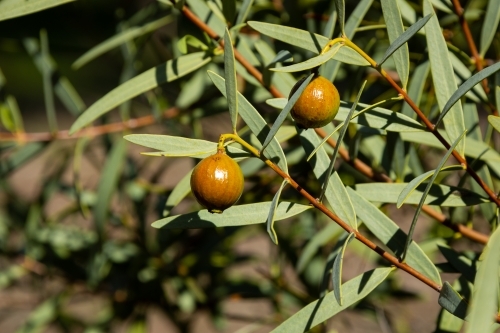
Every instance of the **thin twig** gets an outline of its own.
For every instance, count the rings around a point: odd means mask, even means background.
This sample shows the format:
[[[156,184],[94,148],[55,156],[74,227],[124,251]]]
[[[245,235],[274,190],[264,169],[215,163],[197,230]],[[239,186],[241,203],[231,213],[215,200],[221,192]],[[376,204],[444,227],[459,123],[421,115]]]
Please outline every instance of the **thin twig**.
[[[443,214],[435,210],[431,206],[425,205],[421,208],[426,214],[452,230],[461,234],[465,237],[482,244],[487,244],[489,237],[486,235],[476,231],[461,224],[455,224]],[[392,179],[384,173],[375,173],[373,169],[357,158],[351,159],[346,149],[340,148],[339,153],[347,163],[353,165],[356,169],[369,178],[392,184]],[[322,129],[315,129],[316,133],[323,138],[328,134]],[[327,143],[334,148],[338,144],[331,138],[326,141]]]
[[[119,132],[128,129],[134,129],[154,124],[157,121],[153,115],[149,115],[138,118],[130,119],[126,121],[85,128],[72,135],[69,134],[69,130],[63,130],[52,133],[48,132],[30,133],[23,133],[19,134],[15,133],[0,133],[0,142],[35,142],[59,140],[77,139],[81,137],[96,136],[102,135],[115,132]],[[173,107],[164,111],[162,115],[163,118],[168,119],[175,117],[179,114],[179,108]]]

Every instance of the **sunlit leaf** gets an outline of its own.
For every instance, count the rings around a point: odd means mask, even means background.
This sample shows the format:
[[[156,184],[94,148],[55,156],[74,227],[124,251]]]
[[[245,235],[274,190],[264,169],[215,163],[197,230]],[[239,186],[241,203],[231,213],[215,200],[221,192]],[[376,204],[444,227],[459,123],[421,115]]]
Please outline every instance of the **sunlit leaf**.
[[[433,81],[439,108],[443,109],[446,103],[457,89],[457,85],[455,81],[453,69],[449,58],[447,46],[442,33],[437,16],[436,16],[429,0],[424,0],[423,5],[424,15],[433,14],[426,26],[425,31],[429,53]],[[447,117],[443,118],[446,131],[451,141],[454,141],[461,136],[465,129],[462,106],[460,102],[452,107]],[[456,148],[457,152],[463,156],[465,151],[465,140],[459,143]]]
[[[498,26],[500,19],[500,1],[489,0],[485,13],[485,16],[482,25],[481,35],[480,42],[480,53],[481,57],[484,57],[492,42],[497,31]]]
[[[251,130],[254,135],[256,135],[260,142],[264,142],[265,139],[269,131],[269,127],[263,118],[253,106],[239,91],[237,94],[239,109],[239,114]],[[274,138],[269,144],[265,152],[271,161],[278,165],[284,172],[288,172],[287,162],[283,151],[277,140]],[[224,96],[226,95],[224,78],[211,71],[207,71],[209,76],[215,85]]]
[[[500,117],[491,115],[489,116],[488,117],[488,121],[496,130],[496,131],[500,132]]]
[[[409,67],[409,54],[406,42],[426,24],[430,16],[425,17],[414,24],[404,32],[401,16],[398,5],[396,1],[383,0],[381,3],[385,20],[386,21],[388,33],[391,44],[378,64],[382,64],[395,52],[394,61],[395,59],[396,68],[401,80],[404,89],[405,89],[408,81]]]
[[[417,187],[418,187],[426,180],[431,177],[435,174],[436,170],[431,170],[425,173],[418,176],[408,183],[405,188],[401,192],[397,201],[397,207],[400,208],[405,202],[413,193]],[[444,167],[440,170],[438,172],[463,170],[463,167],[460,165],[453,165]]]
[[[173,216],[156,221],[151,225],[155,228],[163,228],[172,229],[179,228],[183,229],[196,228],[206,228],[217,227],[238,226],[265,223],[268,218],[271,202],[261,202],[259,203],[233,206],[227,209],[221,214],[214,214],[207,211],[209,210],[202,210],[195,212],[182,215]],[[275,211],[275,221],[277,221],[297,215],[312,207],[310,206],[287,202],[280,202]]]
[[[225,83],[227,95],[226,96],[233,129],[233,132],[236,132],[236,128],[238,117],[237,87],[237,82],[235,64],[234,52],[231,37],[229,32],[226,26],[226,30],[224,36],[224,69]],[[224,4],[231,2],[234,6],[234,0],[226,0]],[[233,13],[234,16],[234,10]]]
[[[463,298],[457,293],[447,281],[445,281],[442,287],[438,301],[441,306],[449,312],[459,318],[464,319],[466,314],[467,304]]]
[[[384,244],[397,256],[401,256],[405,248],[405,243],[407,239],[407,235],[388,217],[384,214],[376,207],[351,188],[347,188],[350,197],[357,215],[363,221],[365,226]],[[441,285],[441,278],[436,267],[416,242],[411,242],[407,252],[406,263],[413,268],[437,283]]]
[[[350,233],[343,243],[340,250],[335,259],[333,264],[332,271],[332,281],[333,291],[336,299],[339,305],[343,305],[342,288],[341,289],[342,282],[342,269],[344,257],[344,254],[348,244],[355,238],[355,233]]]
[[[333,173],[329,179],[329,184],[325,193],[325,197],[332,208],[334,213],[338,215],[341,219],[347,223],[352,227],[355,228],[357,224],[355,211],[345,187],[337,173]],[[321,147],[314,156],[313,158],[308,161],[312,168],[314,174],[320,183],[324,183],[326,175],[326,172],[330,163],[330,159],[323,146]],[[311,129],[307,130],[299,130],[301,141],[306,154],[310,154],[314,148],[321,142],[316,133]]]
[[[104,41],[93,47],[77,59],[72,65],[72,69],[78,69],[101,55],[117,47],[126,42],[154,31],[167,24],[173,21],[173,15],[169,15],[151,22],[141,27],[131,27],[118,33],[112,37],[107,39]]]
[[[186,2],[189,6],[189,7],[194,13],[199,18],[204,22],[217,33],[218,36],[223,36],[226,27],[226,23],[222,14],[219,12],[222,15],[215,15],[213,11],[207,5],[207,1],[201,0],[186,0]]]
[[[250,11],[253,4],[254,0],[243,0],[243,2],[239,10],[238,15],[236,20],[235,25],[238,25],[245,22],[248,15]]]
[[[312,58],[306,60],[306,61],[292,65],[283,67],[279,67],[271,68],[272,71],[287,72],[296,72],[305,70],[320,66],[322,64],[334,57],[337,52],[341,49],[342,45],[340,44],[336,44],[329,49],[329,50],[324,53]]]
[[[284,179],[280,187],[276,193],[271,203],[269,213],[267,218],[266,227],[268,233],[271,238],[271,239],[276,245],[278,244],[278,240],[277,235],[274,229],[274,225],[276,214],[276,210],[279,200],[282,191],[285,186],[289,183],[287,179]]]
[[[465,81],[453,94],[446,103],[441,112],[441,114],[436,122],[436,127],[440,122],[446,115],[460,98],[464,95],[476,85],[484,79],[497,72],[500,68],[500,62],[488,67],[477,73]]]
[[[495,323],[495,315],[498,311],[498,303],[499,276],[498,274],[500,262],[500,228],[497,228],[490,237],[489,241],[484,249],[480,259],[479,266],[474,283],[474,287],[472,294],[471,304],[468,310],[468,323],[466,323],[466,333],[487,332],[491,325]]]
[[[421,211],[423,205],[432,185],[436,179],[439,173],[443,168],[448,159],[453,151],[465,135],[466,131],[465,129],[461,136],[460,136],[455,140],[446,153],[442,158],[440,162],[436,168],[436,172],[433,173],[422,195],[422,197],[418,205],[411,224],[408,234],[405,250],[402,257],[403,261],[405,259],[408,249],[411,243],[414,230],[418,220],[418,217]]]
[[[430,61],[425,61],[416,67],[412,74],[412,76],[409,84],[408,95],[415,103],[418,106],[420,103],[425,83],[429,73],[430,67]],[[409,105],[408,103],[404,103],[402,107],[401,113],[413,119],[414,119],[418,116]]]
[[[4,0],[0,2],[0,21],[29,14],[40,11],[74,1],[76,0],[32,0],[28,1],[22,0]]]
[[[373,289],[383,282],[395,268],[378,268],[373,270],[366,272],[343,284],[342,289],[342,293],[344,297],[344,304],[340,305],[336,302],[334,293],[330,292],[324,297],[309,304],[300,310],[272,331],[272,333],[303,333],[307,332],[312,328],[347,308],[351,305],[367,296]]]
[[[254,29],[263,34],[267,35],[283,42],[303,48],[316,54],[319,54],[325,45],[329,42],[329,38],[316,34],[312,34],[304,30],[284,26],[280,25],[254,21],[249,21],[248,24]],[[338,49],[339,50],[333,59],[343,62],[355,65],[364,66],[369,66],[369,62],[353,50],[347,47]]]
[[[367,81],[365,80],[362,85],[352,106],[348,114],[343,123],[341,132],[340,133],[338,139],[339,144],[337,144],[332,155],[329,166],[327,170],[326,177],[322,185],[322,190],[320,196],[320,201],[322,200],[327,189],[329,183],[329,179],[334,169],[334,166],[338,153],[340,147],[348,128],[348,125],[353,116],[355,110]],[[350,225],[356,230],[357,230],[357,225]]]
[[[124,139],[136,144],[146,147],[160,150],[161,152],[142,153],[145,155],[152,156],[177,157],[181,157],[188,156],[196,158],[204,158],[217,152],[217,143],[203,140],[187,138],[177,136],[173,136],[149,134],[133,134],[131,135],[126,135]],[[248,152],[232,146],[226,146],[229,155],[236,157],[246,157],[250,156]]]
[[[180,57],[176,59],[167,61],[166,63],[150,69],[118,86],[93,104],[74,122],[70,129],[70,134],[72,134],[90,123],[94,120],[126,101],[131,99],[164,83],[173,81],[193,71],[207,63],[212,59],[205,52],[198,52]]]
[[[444,207],[449,207],[472,206],[490,202],[489,198],[467,189],[451,186],[439,184],[433,184],[425,201],[426,205],[434,205]],[[356,184],[355,188],[357,192],[366,199],[372,202],[391,203],[396,204],[403,190],[408,187],[408,183],[367,183],[365,184]],[[421,198],[426,185],[422,184],[409,193],[405,201],[406,204],[418,204]]]

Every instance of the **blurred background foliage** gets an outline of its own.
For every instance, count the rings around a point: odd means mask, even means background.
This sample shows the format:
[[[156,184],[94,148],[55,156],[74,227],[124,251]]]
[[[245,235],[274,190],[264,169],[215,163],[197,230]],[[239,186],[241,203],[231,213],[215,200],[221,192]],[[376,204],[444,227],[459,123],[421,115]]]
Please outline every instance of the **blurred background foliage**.
[[[197,162],[189,158],[153,158],[139,155],[141,148],[124,142],[123,135],[131,132],[165,134],[216,141],[220,133],[231,132],[226,102],[207,78],[206,69],[222,72],[222,58],[186,76],[141,95],[95,121],[95,126],[153,115],[154,121],[138,128],[75,139],[63,138],[30,142],[1,140],[0,150],[0,332],[266,332],[312,300],[317,299],[324,288],[324,269],[336,240],[341,234],[340,228],[329,223],[323,215],[310,210],[292,219],[275,224],[281,245],[275,246],[267,235],[264,225],[198,230],[155,230],[149,224],[162,217],[166,209],[173,215],[201,209],[191,195],[174,207],[166,207],[166,201],[175,186]],[[157,1],[136,0],[78,1],[33,14],[0,22],[0,100],[4,109],[19,109],[22,123],[3,114],[1,132],[42,133],[67,129],[84,109],[116,86],[141,72],[180,55],[179,41],[187,34],[206,42],[204,34],[178,11]],[[363,301],[316,330],[320,332],[432,332],[436,327],[439,311],[436,295],[403,273],[393,275]],[[322,34],[334,1],[283,1],[257,0],[251,7],[248,19],[286,25]],[[373,70],[343,64],[334,80],[343,100],[353,100],[363,79],[369,80],[360,102],[371,104],[394,96],[394,91]],[[416,237],[431,257],[442,261],[435,243],[446,239],[469,261],[476,260],[481,247],[425,217]],[[239,204],[270,201],[282,181],[259,162],[242,162],[247,186]],[[390,43],[385,29],[376,26],[384,23],[380,4],[374,0],[353,40],[375,59],[381,58]],[[97,44],[132,27],[141,26],[167,16],[171,19],[165,25],[120,45],[78,69],[71,68],[75,60]],[[289,49],[296,63],[312,56],[311,52],[262,37],[248,27],[242,27],[241,36],[250,42],[253,63],[264,72],[267,60],[255,41],[261,42],[273,52]],[[444,1],[436,1],[445,7],[437,12],[451,51],[472,71],[467,45],[455,16]],[[308,166],[297,136],[284,143],[292,177],[316,194],[320,186]],[[354,241],[346,253],[345,280],[382,263],[377,256]],[[239,88],[270,124],[278,113],[263,102],[272,96],[262,86],[239,76]],[[406,176],[406,182],[437,164],[443,152],[437,149],[419,150],[420,160]],[[462,207],[442,210],[464,223],[474,220],[475,228],[487,233],[490,225],[477,211]],[[473,35],[478,38],[487,0],[468,1],[467,16]],[[425,37],[417,34],[409,43],[412,70],[427,59]],[[413,213],[411,206],[397,212],[391,204],[382,208],[406,231]],[[369,181],[345,162],[338,170],[345,185]],[[376,170],[391,173],[390,161],[374,160],[365,147],[358,156]],[[432,116],[435,99],[428,77],[420,104]],[[497,62],[500,49],[498,34],[484,58]],[[282,192],[282,200],[306,203],[289,187]],[[406,1],[416,12],[421,13],[421,1]],[[484,130],[486,110],[479,108],[480,125]],[[358,1],[345,1],[348,14],[353,11]],[[386,106],[398,112],[402,103]],[[460,287],[467,296],[466,280]],[[308,241],[321,233],[314,245]],[[56,121],[50,125],[50,109]],[[187,1],[193,7],[199,2]]]

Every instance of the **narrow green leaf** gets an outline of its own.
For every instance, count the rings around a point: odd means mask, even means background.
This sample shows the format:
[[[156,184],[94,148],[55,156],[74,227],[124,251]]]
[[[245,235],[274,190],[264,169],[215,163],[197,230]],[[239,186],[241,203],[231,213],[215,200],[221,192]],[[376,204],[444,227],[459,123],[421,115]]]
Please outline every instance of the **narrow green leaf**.
[[[69,111],[75,116],[77,116],[86,109],[86,106],[82,99],[76,90],[67,78],[61,75],[54,87],[54,91],[60,100]]]
[[[401,19],[399,15],[399,8],[397,7],[397,3],[389,0],[382,0],[383,7],[386,2],[387,7],[392,9],[393,11],[397,11],[397,17],[398,22],[389,24],[386,19],[388,26],[389,37],[391,41],[391,44],[385,53],[378,65],[382,65],[394,52],[398,51],[395,56],[396,65],[399,73],[399,68],[401,69],[403,77],[400,76],[404,87],[405,87],[408,79],[409,63],[409,54],[406,42],[423,27],[429,20],[433,14],[429,14],[424,17],[411,26],[402,34],[403,28]],[[388,14],[389,17],[396,15],[396,13],[392,13],[392,15]],[[392,6],[388,5],[392,4]],[[398,67],[398,63],[400,67]]]
[[[458,84],[462,84],[463,81],[469,79],[473,74],[460,58],[457,57],[453,52],[449,51],[448,54],[450,58],[455,74],[455,78]],[[470,99],[477,103],[481,101],[486,102],[489,100],[481,84],[473,86],[472,90],[466,92],[465,96]]]
[[[439,315],[438,320],[437,326],[439,331],[435,333],[459,333],[465,321],[453,315],[449,312],[446,309],[442,308]],[[469,290],[469,283],[462,278],[464,277],[460,277],[454,281],[452,285],[453,289],[457,291],[459,294],[465,291]],[[464,297],[468,297],[466,294]]]
[[[238,116],[237,88],[237,82],[235,64],[234,51],[230,34],[226,26],[226,30],[224,36],[224,69],[225,83],[227,95],[226,96],[228,103],[229,111],[233,128],[233,132],[236,133],[236,128]],[[232,2],[234,6],[234,0],[227,0],[223,3]]]
[[[384,244],[398,257],[403,253],[407,236],[394,222],[371,203],[364,198],[351,188],[346,188],[350,197],[357,215],[364,223],[367,228]],[[412,242],[409,247],[406,262],[413,268],[437,283],[441,285],[441,278],[436,267],[416,242]]]
[[[18,133],[23,132],[24,132],[24,125],[21,113],[19,109],[18,104],[14,96],[10,95],[6,95],[8,96],[4,99],[8,107],[7,110],[8,114],[9,112],[9,117],[12,121],[12,130],[10,130]]]
[[[184,198],[191,192],[190,181],[191,175],[193,170],[190,170],[176,185],[170,194],[165,204],[163,212],[163,217],[170,215],[171,210],[181,202],[183,198]]]
[[[347,191],[338,174],[339,173],[333,173],[329,179],[330,183],[325,193],[325,197],[335,213],[344,221],[354,228],[357,224],[356,219],[356,214]],[[323,146],[317,152],[313,158],[309,162],[309,163],[313,169],[314,174],[320,183],[324,183],[326,176],[326,172],[330,163],[330,159]],[[311,129],[307,130],[298,130],[304,151],[308,154],[317,146],[319,145],[320,141],[316,133]]]
[[[238,13],[237,19],[236,20],[235,25],[238,25],[244,23],[246,20],[253,4],[254,0],[243,0],[243,2]]]
[[[178,40],[177,45],[178,48],[182,54],[187,54],[189,51],[188,46],[204,51],[209,49],[208,46],[197,38],[191,35],[186,35],[182,37],[182,38]]]
[[[402,258],[403,262],[406,256],[407,251],[412,241],[412,236],[420,213],[423,205],[432,185],[436,179],[439,173],[443,168],[449,157],[455,148],[465,135],[466,131],[465,129],[461,136],[460,136],[455,140],[441,160],[432,176],[429,181],[427,186],[418,205],[411,224],[408,234],[405,250],[403,254]]]
[[[72,64],[72,68],[76,70],[105,53],[129,41],[154,31],[167,24],[173,21],[173,15],[169,15],[139,27],[131,27],[122,31],[93,47],[82,55]]]
[[[20,0],[4,0],[0,2],[0,21],[26,15],[70,2],[74,1],[76,0],[32,0],[28,1]]]
[[[345,301],[343,305],[339,305],[335,300],[335,296],[333,292],[328,293],[326,296],[311,303],[300,310],[272,331],[272,333],[303,333],[307,332],[312,328],[345,309],[365,297],[374,289],[383,282],[395,268],[378,268],[364,273],[345,283],[342,287],[342,291]]]
[[[335,0],[335,2],[336,10],[338,14],[338,18],[341,31],[341,35],[345,35],[345,5],[344,0]]]
[[[207,6],[207,2],[203,0],[186,0],[189,7],[196,15],[199,18],[209,26],[216,32],[218,36],[223,36],[226,26],[224,18],[214,14],[212,10]]]
[[[469,190],[464,188],[438,184],[433,184],[425,201],[425,204],[446,207],[454,207],[473,206],[490,202],[488,197]],[[376,202],[397,204],[399,198],[403,190],[408,187],[408,183],[368,183],[366,184],[356,184],[355,188],[357,193],[372,202]],[[405,204],[418,204],[421,198],[426,185],[422,184],[417,187],[405,199]]]
[[[70,129],[70,134],[74,133],[102,115],[126,101],[131,99],[164,83],[173,81],[193,71],[209,62],[212,58],[203,52],[199,52],[190,54],[168,61],[164,64],[152,68],[127,81],[111,91],[88,108],[75,122]]]
[[[43,82],[44,98],[49,130],[53,133],[57,132],[58,128],[54,101],[54,97],[52,81],[52,77],[53,71],[47,65],[46,70],[42,71]],[[49,47],[48,38],[46,30],[42,29],[40,32],[41,55],[44,62],[49,63],[51,62],[49,51]]]
[[[343,140],[348,128],[348,125],[353,115],[355,110],[363,91],[367,81],[365,80],[362,85],[354,102],[342,126],[342,129],[339,135],[338,139],[338,143],[335,147],[330,162],[329,166],[327,170],[326,177],[322,185],[322,190],[319,199],[321,202],[326,192],[329,183],[329,179],[334,169],[334,165],[337,157],[339,149],[342,144]],[[350,225],[356,230],[357,230],[357,225]]]
[[[219,3],[214,2],[216,1],[209,0],[205,2],[208,7],[212,12],[213,16],[217,17],[219,21],[224,22],[225,26],[226,24],[226,20],[224,15],[221,10],[219,6]]]
[[[343,243],[339,252],[335,258],[332,268],[332,282],[333,290],[336,300],[341,307],[343,303],[342,290],[341,286],[342,284],[342,269],[344,257],[344,254],[348,244],[355,238],[355,233],[350,233]]]
[[[337,53],[342,46],[342,44],[337,44],[332,47],[326,52],[315,57],[307,59],[306,61],[292,65],[283,67],[278,67],[269,69],[273,71],[286,72],[296,72],[305,70],[320,66],[320,65],[333,58]]]
[[[433,80],[439,108],[443,109],[446,103],[457,89],[457,85],[454,76],[453,70],[448,53],[448,50],[436,15],[433,15],[429,21],[425,30]],[[457,103],[450,110],[448,117],[444,118],[444,124],[450,140],[454,141],[461,136],[465,129],[463,114],[461,103]],[[424,0],[423,7],[424,11],[424,15],[434,14],[434,11],[429,0]],[[459,154],[463,156],[465,151],[465,140],[459,143],[456,149]]]
[[[234,0],[222,0],[222,8],[224,16],[227,22],[232,23],[234,19],[236,11],[236,1]]]
[[[273,98],[271,99],[267,99],[265,103],[275,108],[282,110],[287,105],[288,99],[286,98]]]
[[[307,265],[316,253],[320,247],[326,244],[330,241],[340,236],[344,231],[338,224],[334,223],[329,223],[320,231],[315,233],[309,241],[303,248],[302,252],[297,262],[296,269],[299,274],[303,272]]]
[[[431,177],[435,174],[436,170],[431,170],[424,173],[415,178],[410,182],[406,186],[401,192],[398,197],[397,204],[397,208],[400,208],[413,193],[417,187],[418,187],[426,180]],[[443,167],[440,171],[439,169],[438,172],[463,170],[463,166],[459,165],[454,165],[450,166]]]
[[[460,86],[453,94],[443,108],[439,117],[436,123],[437,127],[441,121],[451,109],[459,99],[480,82],[485,78],[486,78],[500,70],[500,62],[498,62],[493,65],[488,67],[477,73],[471,77]]]
[[[271,203],[269,213],[267,218],[266,227],[268,233],[271,238],[272,241],[277,245],[278,245],[278,240],[277,235],[274,229],[274,225],[276,214],[276,210],[279,200],[282,191],[285,186],[289,183],[287,179],[284,179],[279,189],[276,193]]]
[[[349,17],[345,25],[345,36],[350,39],[353,40],[355,34],[358,28],[366,14],[371,7],[373,0],[361,0],[357,3],[356,7],[349,16]],[[332,82],[335,81],[336,76],[341,66],[341,62],[348,63],[350,62],[345,59],[340,59],[344,53],[351,53],[351,58],[357,58],[361,56],[358,53],[352,49],[348,47],[344,48],[341,48],[337,54],[337,56],[333,59],[324,64],[320,69],[320,74]],[[369,65],[369,63],[365,63],[365,67]],[[366,60],[363,58],[364,62]]]
[[[0,159],[0,173],[1,179],[5,177],[11,172],[20,168],[23,164],[27,162],[32,158],[43,151],[46,144],[38,142],[32,142],[34,143],[29,143],[23,146],[18,147],[14,148],[17,149],[6,158]]]
[[[81,180],[81,173],[82,161],[86,146],[87,146],[90,141],[89,137],[83,137],[79,138],[75,146],[74,152],[73,163],[73,187],[75,191],[76,199],[81,211],[82,215],[86,218],[91,214],[88,207],[82,198],[83,186]]]
[[[254,135],[258,138],[263,143],[269,132],[269,128],[266,122],[258,112],[246,98],[242,94],[238,92],[237,95],[240,115],[251,130]],[[267,147],[266,152],[271,161],[278,165],[284,172],[288,172],[287,162],[283,151],[278,141],[274,138]],[[226,96],[224,78],[211,71],[207,71],[209,76],[215,85],[224,96]]]
[[[93,208],[93,214],[96,227],[98,234],[102,239],[104,236],[104,232],[107,219],[109,205],[113,194],[117,188],[118,181],[125,163],[126,151],[127,146],[126,141],[120,138],[113,146],[102,170],[98,188],[96,204]]]
[[[500,262],[500,228],[497,228],[491,236],[481,256],[478,269],[474,283],[474,288],[472,292],[471,304],[468,310],[468,322],[466,325],[466,333],[479,332],[487,332],[491,325],[495,324],[495,315],[498,310],[498,305],[497,301],[499,285],[499,278],[498,274]]]
[[[500,117],[491,115],[489,116],[488,117],[488,121],[496,130],[496,131],[500,132]]]
[[[464,299],[459,295],[447,281],[445,281],[440,292],[440,295],[438,299],[438,303],[445,309],[452,314],[459,318],[464,319],[466,314],[467,304]]]
[[[415,10],[412,6],[410,6],[406,0],[397,0],[399,7],[401,11],[401,14],[405,21],[409,23],[410,25],[415,23],[416,22],[416,18],[417,16]]]
[[[268,218],[271,202],[262,202],[254,204],[242,205],[233,206],[227,209],[221,214],[215,214],[209,213],[206,209],[191,213],[169,217],[155,221],[151,227],[158,228],[174,229],[179,228],[183,229],[196,228],[206,228],[217,227],[238,226],[265,223]],[[297,215],[312,207],[308,205],[304,205],[288,202],[280,202],[275,212],[275,220],[280,220]]]
[[[483,58],[490,46],[492,42],[497,31],[498,26],[500,19],[500,1],[489,0],[486,10],[481,32],[480,45],[480,54],[482,58]]]
[[[264,150],[274,137],[278,131],[298,99],[304,90],[312,79],[315,74],[310,74],[300,85],[298,89],[294,93],[289,100],[275,121],[268,134],[265,140],[261,149],[261,154]]]
[[[323,36],[324,36],[328,38],[332,38],[334,30],[335,30],[335,26],[337,18],[337,15],[336,4],[333,9],[329,16],[329,18],[324,28],[323,32]]]
[[[402,83],[402,87],[405,91],[408,82],[409,68],[409,55],[408,46],[405,42],[412,36],[409,36],[407,40],[402,43],[399,39],[413,27],[410,27],[405,33],[400,11],[397,1],[383,0],[381,2],[385,22],[386,22],[389,38],[391,45],[386,52],[382,61],[378,62],[381,64],[389,57],[388,53],[395,52],[394,59],[397,71]],[[396,42],[400,43],[400,46],[396,46]],[[394,51],[390,50],[393,46],[395,47]]]
[[[266,23],[254,21],[249,21],[248,23],[252,28],[261,33],[276,39],[295,46],[303,48],[318,55],[330,39],[317,34],[312,34],[307,31],[275,24]],[[361,56],[355,51],[347,47],[345,48],[340,48],[334,58],[339,61],[360,66],[369,66],[368,61]]]
[[[176,157],[183,157],[188,156],[196,158],[204,158],[217,152],[217,143],[203,140],[193,139],[176,136],[159,135],[149,134],[133,134],[124,136],[124,139],[136,144],[146,147],[159,150],[162,152],[144,153],[144,155],[153,156]],[[226,146],[229,155],[236,157],[246,157],[250,156],[248,152],[232,146]]]
[[[409,85],[408,94],[413,101],[419,106],[422,95],[425,83],[429,73],[430,67],[430,61],[425,61],[416,67],[412,74],[411,80]],[[402,107],[401,113],[416,120],[417,115],[409,105],[408,103],[404,103]]]
[[[438,244],[438,248],[443,255],[451,266],[455,268],[459,272],[460,272],[465,279],[473,283],[476,274],[476,270],[475,263],[464,255],[458,253],[447,245],[445,244]]]

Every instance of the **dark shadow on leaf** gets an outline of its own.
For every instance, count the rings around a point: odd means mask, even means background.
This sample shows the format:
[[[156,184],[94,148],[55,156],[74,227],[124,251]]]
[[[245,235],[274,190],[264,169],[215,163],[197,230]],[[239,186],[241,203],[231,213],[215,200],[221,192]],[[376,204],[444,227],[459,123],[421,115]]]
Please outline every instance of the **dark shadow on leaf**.
[[[398,257],[402,255],[407,237],[407,236],[401,229],[397,229],[396,233],[392,235],[392,236],[386,244],[389,249]]]
[[[172,220],[161,228],[176,229],[180,229],[203,228],[212,228],[217,226],[213,222],[205,220],[200,218],[198,210],[197,212],[190,213],[182,215]]]
[[[309,318],[303,331],[305,332],[310,330],[312,327],[315,315],[320,307],[322,303],[324,300],[324,298],[320,298],[317,302]]]
[[[357,293],[358,292],[359,295],[361,293],[366,285],[369,281],[374,272],[374,270],[370,270],[370,271],[365,272],[362,277],[359,286]]]
[[[318,53],[320,53],[322,50],[322,48],[319,43],[314,33],[309,32],[311,39],[315,45]]]

